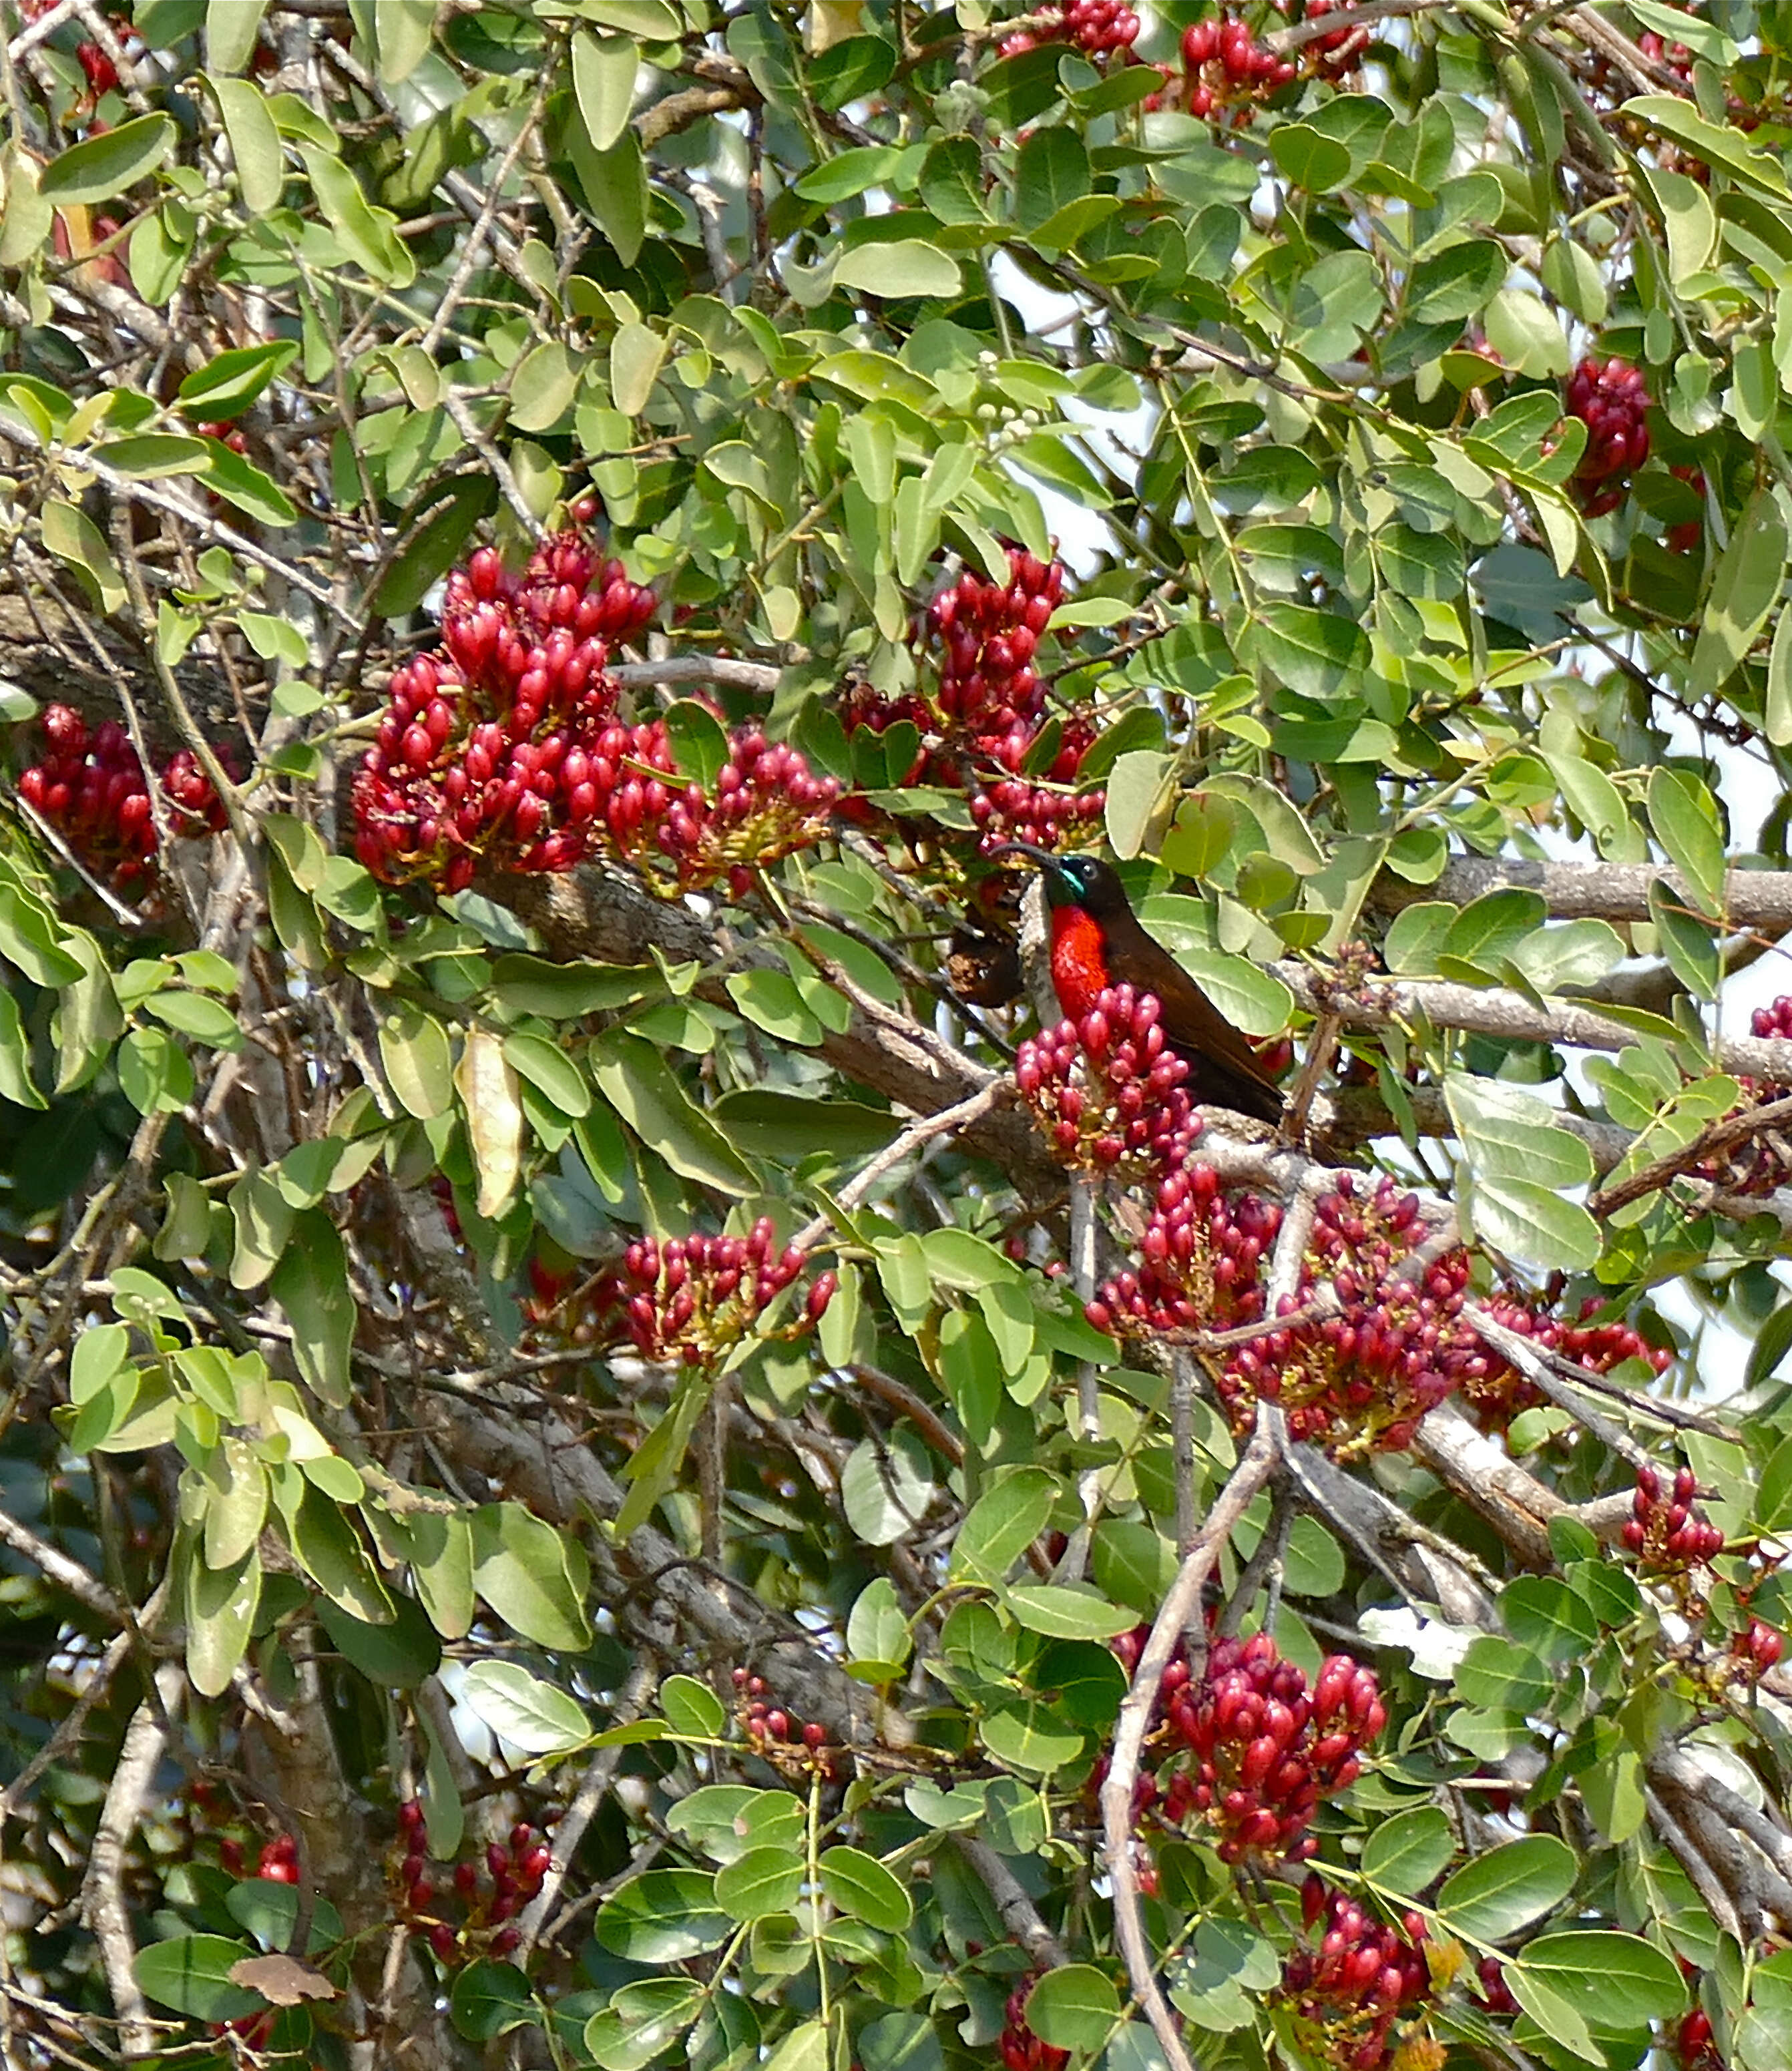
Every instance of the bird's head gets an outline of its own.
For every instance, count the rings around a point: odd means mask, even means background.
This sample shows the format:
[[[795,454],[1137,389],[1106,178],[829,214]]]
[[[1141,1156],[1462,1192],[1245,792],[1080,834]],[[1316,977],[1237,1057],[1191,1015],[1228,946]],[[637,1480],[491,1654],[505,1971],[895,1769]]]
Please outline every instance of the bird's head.
[[[1002,852],[1024,854],[1039,865],[1044,876],[1048,902],[1054,908],[1076,905],[1098,919],[1129,909],[1125,892],[1112,864],[1088,852],[1060,855],[1029,843],[1015,842],[1004,844]]]

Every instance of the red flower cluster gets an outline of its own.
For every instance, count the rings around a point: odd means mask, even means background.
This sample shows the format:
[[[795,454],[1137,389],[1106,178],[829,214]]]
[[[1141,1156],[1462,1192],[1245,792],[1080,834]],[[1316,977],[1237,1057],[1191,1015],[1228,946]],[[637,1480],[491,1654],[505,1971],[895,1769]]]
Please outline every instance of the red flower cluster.
[[[1006,2023],[999,2041],[999,2054],[1007,2071],[1063,2071],[1069,2059],[1069,2051],[1043,2041],[1026,2023],[1025,2009],[1037,1979],[1028,1978],[1018,1986],[1007,1999],[1005,2012]]]
[[[1418,1946],[1426,1932],[1421,1915],[1409,1912],[1404,1919],[1404,1934],[1384,1923],[1342,1893],[1330,1892],[1315,1873],[1303,1887],[1302,1909],[1310,1940],[1295,1948],[1285,1962],[1280,1994],[1293,2004],[1298,2019],[1317,2029],[1315,2055],[1346,2071],[1376,2071],[1387,2059],[1389,2034],[1399,2015],[1425,1997],[1431,1988],[1428,1966]]]
[[[1216,1384],[1236,1430],[1250,1429],[1259,1400],[1280,1403],[1294,1439],[1321,1444],[1338,1456],[1405,1449],[1425,1413],[1459,1390],[1491,1421],[1503,1422],[1535,1396],[1527,1383],[1462,1318],[1471,1266],[1467,1252],[1458,1247],[1416,1271],[1408,1265],[1421,1232],[1417,1200],[1384,1176],[1365,1196],[1356,1175],[1342,1171],[1317,1208],[1293,1294],[1282,1297],[1277,1327],[1227,1351]],[[1162,1182],[1140,1245],[1141,1260],[1105,1283],[1085,1312],[1097,1328],[1126,1337],[1240,1329],[1265,1317],[1264,1267],[1283,1222],[1280,1205],[1246,1191],[1226,1191],[1212,1167],[1192,1163]],[[1640,1355],[1659,1372],[1671,1363],[1671,1351],[1649,1346],[1626,1323],[1569,1323],[1511,1301],[1492,1305],[1497,1320],[1597,1372]]]
[[[1694,54],[1685,43],[1667,42],[1659,32],[1645,30],[1637,39],[1638,47],[1646,58],[1672,74],[1683,85],[1690,85],[1694,63]]]
[[[1069,43],[1092,58],[1130,49],[1141,31],[1139,16],[1121,0],[1071,0],[1066,7],[1048,6],[1037,10],[1043,18],[1036,28],[1020,31],[1004,39],[999,49],[1002,57],[1011,56],[1053,41]]]
[[[1749,1679],[1757,1679],[1780,1661],[1785,1651],[1785,1635],[1759,1618],[1751,1618],[1748,1627],[1733,1635],[1729,1653]]]
[[[1583,511],[1590,517],[1615,510],[1624,501],[1629,476],[1642,465],[1651,450],[1646,420],[1649,400],[1642,371],[1614,356],[1602,362],[1593,357],[1582,360],[1569,379],[1564,400],[1567,414],[1581,419],[1588,428],[1588,441],[1573,478]]]
[[[1653,1467],[1645,1466],[1638,1470],[1631,1518],[1625,1522],[1621,1536],[1625,1548],[1646,1565],[1662,1570],[1682,1571],[1709,1561],[1722,1551],[1726,1541],[1721,1531],[1692,1510],[1697,1479],[1690,1466],[1677,1470],[1668,1499],[1663,1502],[1661,1478]]]
[[[643,1359],[695,1365],[711,1364],[746,1335],[758,1315],[798,1277],[806,1256],[794,1247],[775,1250],[775,1229],[769,1218],[761,1218],[745,1238],[696,1234],[662,1243],[648,1236],[629,1245],[619,1271],[605,1276],[596,1290],[597,1306],[609,1319],[606,1342],[629,1339]],[[838,1286],[836,1275],[825,1271],[810,1286],[804,1308],[805,1326],[818,1322]]]
[[[1261,1632],[1246,1640],[1224,1638],[1212,1643],[1198,1685],[1180,1655],[1165,1670],[1159,1702],[1163,1728],[1152,1743],[1160,1752],[1161,1814],[1174,1827],[1195,1817],[1216,1838],[1217,1854],[1230,1865],[1249,1857],[1306,1860],[1317,1852],[1318,1842],[1307,1831],[1320,1798],[1347,1788],[1360,1772],[1362,1750],[1380,1734],[1387,1720],[1375,1673],[1344,1655],[1328,1657],[1313,1684],[1296,1663],[1281,1659],[1272,1638]],[[1139,1638],[1130,1634],[1115,1649],[1129,1669],[1136,1664]]]
[[[848,692],[839,709],[848,736],[863,728],[882,736],[903,720],[913,724],[921,738],[902,785],[931,784],[966,792],[982,854],[1016,838],[1049,847],[1100,825],[1105,792],[1074,793],[1078,772],[1095,736],[1093,726],[1076,718],[1065,723],[1052,766],[1040,779],[1020,775],[1040,735],[1047,693],[1034,664],[1040,638],[1065,589],[1064,567],[1010,546],[1008,582],[994,583],[968,569],[936,596],[915,627],[917,647],[936,649],[939,677],[933,702],[913,692],[888,699],[861,684]],[[845,809],[853,818],[868,817],[862,801],[847,800]]]
[[[1486,2010],[1496,2015],[1516,2016],[1521,2009],[1507,1981],[1504,1966],[1500,1958],[1491,1955],[1482,1959],[1476,1971],[1479,1984],[1478,1996]]]
[[[1672,1365],[1675,1355],[1671,1347],[1651,1345],[1631,1325],[1615,1318],[1597,1323],[1588,1321],[1603,1305],[1596,1296],[1583,1302],[1577,1321],[1569,1322],[1510,1298],[1496,1298],[1487,1303],[1488,1314],[1502,1326],[1533,1341],[1540,1348],[1603,1375],[1630,1359],[1641,1359],[1659,1376]],[[1462,1392],[1486,1427],[1503,1428],[1521,1410],[1538,1405],[1544,1399],[1532,1383],[1491,1347],[1485,1347],[1462,1371],[1459,1380]]]
[[[109,720],[91,734],[82,716],[67,705],[51,703],[41,716],[48,749],[42,761],[20,773],[18,794],[63,835],[80,859],[96,875],[123,888],[149,878],[158,846],[147,777],[123,726]],[[200,839],[221,830],[225,823],[222,804],[191,750],[182,748],[170,757],[158,777],[175,833],[184,838]]]
[[[1319,1201],[1294,1295],[1283,1298],[1282,1314],[1297,1317],[1328,1289],[1339,1307],[1317,1321],[1294,1322],[1236,1350],[1228,1360],[1218,1384],[1237,1427],[1249,1428],[1258,1399],[1281,1402],[1291,1436],[1342,1452],[1404,1449],[1423,1415],[1455,1391],[1478,1347],[1456,1326],[1470,1274],[1466,1252],[1455,1250],[1413,1277],[1401,1269],[1413,1244],[1420,1204],[1384,1176],[1368,1200],[1359,1200],[1354,1175],[1339,1173],[1333,1192]]]
[[[292,1835],[279,1834],[264,1844],[259,1852],[254,1872],[248,1871],[242,1844],[228,1835],[219,1840],[219,1864],[228,1874],[240,1878],[251,1875],[265,1880],[295,1885],[299,1880],[297,1839]]]
[[[1066,835],[1074,845],[1080,828],[1097,835],[1105,814],[1105,794],[1102,789],[1079,794],[1072,791],[1084,758],[1095,738],[1095,729],[1085,720],[1073,719],[1064,726],[1059,750],[1042,784],[1031,782],[1020,775],[1034,737],[1020,727],[993,748],[993,761],[1011,773],[1002,777],[986,772],[986,788],[973,793],[969,809],[987,848],[994,840],[1030,842],[1038,847],[1055,847]]]
[[[513,1919],[539,1892],[552,1860],[552,1850],[541,1831],[525,1820],[513,1825],[506,1843],[491,1842],[481,1860],[456,1863],[449,1889],[441,1890],[429,1872],[423,1808],[416,1800],[407,1799],[398,1808],[400,1835],[406,1851],[395,1872],[401,1910],[415,1930],[424,1935],[439,1963],[465,1961],[481,1951],[500,1958],[514,1952],[522,1938]],[[446,1911],[451,1891],[459,1917],[450,1918]]]
[[[1255,1323],[1261,1314],[1261,1265],[1280,1230],[1281,1206],[1246,1191],[1228,1198],[1213,1168],[1196,1163],[1171,1173],[1163,1182],[1142,1242],[1142,1263],[1136,1271],[1128,1268],[1105,1285],[1086,1310],[1088,1320],[1099,1330],[1124,1336],[1146,1335],[1175,1330],[1223,1331]]]
[[[1035,724],[1044,706],[1044,686],[1031,665],[1040,639],[1064,593],[1064,568],[1060,562],[1044,563],[1022,548],[1010,547],[1011,579],[1006,584],[992,582],[969,570],[935,597],[925,614],[925,634],[943,648],[937,699],[942,716],[985,743]]]
[[[1232,109],[1234,123],[1246,118],[1249,101],[1271,95],[1296,77],[1297,67],[1257,43],[1245,24],[1232,17],[1208,17],[1185,29],[1180,43],[1184,68],[1183,107],[1188,114],[1205,118],[1216,109]]]
[[[1123,986],[1101,991],[1093,1010],[1076,1023],[1068,1019],[1021,1044],[1015,1060],[1015,1083],[1047,1131],[1059,1162],[1074,1168],[1110,1171],[1123,1164],[1148,1172],[1181,1167],[1203,1125],[1183,1083],[1190,1073],[1187,1062],[1168,1048],[1160,1024],[1161,1005],[1154,995]]]
[[[605,564],[584,535],[568,529],[538,550],[520,582],[507,575],[495,551],[482,548],[449,579],[441,624],[446,650],[420,656],[393,674],[388,704],[354,786],[359,859],[388,883],[427,877],[451,892],[465,888],[481,856],[498,867],[527,871],[570,868],[584,855],[592,814],[562,776],[568,754],[586,750],[612,724],[616,691],[605,674],[612,642],[641,629],[654,609],[653,594],[629,581],[619,563]]]
[[[732,1677],[740,1700],[740,1716],[743,1731],[756,1752],[786,1770],[793,1765],[831,1778],[837,1771],[826,1727],[818,1721],[802,1722],[772,1701],[765,1679],[743,1668],[736,1668]]]
[[[76,45],[75,56],[88,84],[82,103],[71,113],[72,119],[80,120],[90,114],[102,96],[118,86],[119,76],[115,65],[101,45],[90,39],[84,39]],[[145,47],[129,17],[117,13],[108,15],[107,21],[129,55],[135,58]],[[18,0],[21,23],[34,22],[50,10],[56,0]]]
[[[1682,2019],[1675,2037],[1675,2054],[1683,2071],[1725,2071],[1724,2062],[1716,2048],[1712,2022],[1701,2007],[1696,2004]]]

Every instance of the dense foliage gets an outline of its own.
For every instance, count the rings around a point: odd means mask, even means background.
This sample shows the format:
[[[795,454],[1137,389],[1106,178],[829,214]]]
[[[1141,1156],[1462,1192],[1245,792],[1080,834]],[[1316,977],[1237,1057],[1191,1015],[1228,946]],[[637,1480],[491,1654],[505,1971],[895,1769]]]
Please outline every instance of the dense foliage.
[[[1222,2071],[1792,2064],[1792,987],[1773,976],[1792,917],[1792,632],[1778,614],[1792,533],[1792,9],[1777,0],[1311,0],[912,6],[905,0],[26,0],[6,14],[0,333],[7,772],[0,832],[0,1269],[8,1328],[0,1453],[0,2058],[8,2065],[524,2065],[862,2071]],[[1052,986],[1041,870],[1095,856],[1250,1049],[1230,1079],[1281,1126],[1226,1110],[1160,994],[1122,970]]]

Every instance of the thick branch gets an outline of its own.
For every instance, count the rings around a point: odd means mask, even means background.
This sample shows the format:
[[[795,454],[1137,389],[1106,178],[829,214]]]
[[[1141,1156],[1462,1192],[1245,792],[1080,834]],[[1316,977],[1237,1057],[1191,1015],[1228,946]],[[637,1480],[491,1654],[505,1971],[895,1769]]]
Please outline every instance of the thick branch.
[[[1411,904],[1434,900],[1462,906],[1491,891],[1515,887],[1538,892],[1553,918],[1596,917],[1617,922],[1650,921],[1649,892],[1658,882],[1695,908],[1698,904],[1683,877],[1671,866],[1582,862],[1536,862],[1506,857],[1458,857],[1429,885],[1416,885],[1384,871],[1371,887],[1367,904],[1374,910],[1391,915]],[[1774,929],[1792,927],[1792,872],[1732,869],[1725,882],[1724,921],[1731,928]]]

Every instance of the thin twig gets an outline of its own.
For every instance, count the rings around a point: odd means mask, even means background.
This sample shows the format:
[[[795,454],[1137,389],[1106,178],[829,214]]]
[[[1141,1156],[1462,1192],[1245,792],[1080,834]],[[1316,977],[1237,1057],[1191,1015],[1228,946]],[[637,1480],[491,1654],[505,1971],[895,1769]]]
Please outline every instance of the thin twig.
[[[1101,1792],[1105,1868],[1111,1881],[1115,1925],[1134,1991],[1173,2071],[1195,2070],[1157,1979],[1154,1962],[1142,1925],[1134,1843],[1134,1804],[1140,1757],[1165,1670],[1199,1602],[1201,1593],[1230,1532],[1275,1471],[1280,1449],[1272,1420],[1260,1416],[1258,1426],[1232,1476],[1216,1499],[1160,1607],[1117,1720],[1109,1771]]]

